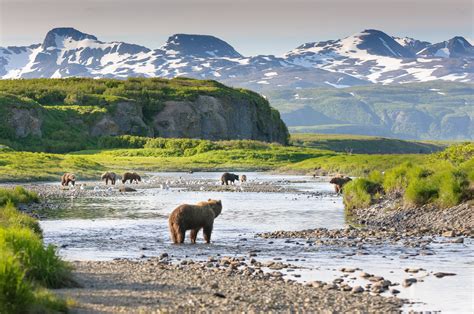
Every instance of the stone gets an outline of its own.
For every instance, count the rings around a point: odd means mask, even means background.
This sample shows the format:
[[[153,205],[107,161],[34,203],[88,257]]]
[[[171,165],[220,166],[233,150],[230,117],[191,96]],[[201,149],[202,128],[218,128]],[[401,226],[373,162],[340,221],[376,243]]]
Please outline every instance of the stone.
[[[438,273],[434,273],[433,275],[438,278],[442,278],[446,276],[454,276],[457,274],[453,273],[437,272]]]

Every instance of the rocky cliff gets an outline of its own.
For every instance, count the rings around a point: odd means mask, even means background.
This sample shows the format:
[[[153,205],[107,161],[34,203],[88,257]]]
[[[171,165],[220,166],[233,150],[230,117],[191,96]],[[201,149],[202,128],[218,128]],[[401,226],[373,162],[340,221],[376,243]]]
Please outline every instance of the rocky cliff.
[[[16,143],[37,146],[48,142],[46,150],[57,151],[83,149],[72,143],[86,143],[102,136],[135,135],[154,137],[194,138],[216,140],[247,139],[288,144],[288,131],[278,112],[270,106],[265,99],[249,91],[232,89],[214,82],[183,79],[169,81],[161,79],[153,82],[149,79],[134,79],[132,84],[128,81],[76,79],[66,80],[40,80],[10,81],[2,89],[13,93],[0,93],[0,143]],[[86,83],[88,91],[92,86],[103,93],[85,94],[77,87]],[[111,88],[121,91],[112,96]],[[58,145],[72,148],[56,149]],[[44,95],[46,86],[48,95]]]

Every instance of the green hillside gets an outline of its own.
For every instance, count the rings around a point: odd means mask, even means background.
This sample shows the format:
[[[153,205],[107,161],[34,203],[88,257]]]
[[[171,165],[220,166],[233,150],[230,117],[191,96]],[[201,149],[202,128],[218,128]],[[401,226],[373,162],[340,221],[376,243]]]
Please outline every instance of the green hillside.
[[[21,150],[56,152],[66,152],[96,147],[97,142],[101,136],[126,134],[141,136],[162,136],[157,129],[163,126],[154,120],[159,113],[163,111],[167,102],[197,102],[189,106],[195,106],[182,120],[194,118],[196,124],[204,114],[206,119],[212,121],[213,116],[199,111],[197,99],[202,96],[210,96],[218,100],[218,104],[210,104],[221,109],[221,115],[214,118],[224,120],[223,125],[230,124],[226,129],[233,130],[240,127],[235,133],[247,135],[233,137],[287,143],[288,132],[277,110],[273,109],[265,99],[256,93],[247,90],[230,88],[215,81],[183,78],[168,79],[154,78],[130,78],[126,80],[78,78],[59,79],[0,80],[0,143]],[[251,117],[251,125],[239,125],[242,115],[232,115],[232,112],[240,112],[246,108],[247,117]],[[222,110],[229,114],[222,118]],[[254,129],[253,133],[246,131],[250,128]],[[234,139],[224,135],[224,139]],[[187,137],[200,137],[200,134]]]
[[[357,154],[425,154],[443,150],[447,145],[447,143],[430,141],[432,142],[411,141],[387,138],[359,135],[337,134],[292,133],[290,143],[295,146],[308,147],[339,152],[343,152]]]
[[[303,132],[351,134],[360,134],[408,139],[470,140],[474,139],[474,84],[468,83],[436,82],[429,82],[399,85],[371,85],[339,89],[329,88],[320,88],[266,92],[266,95],[274,107],[281,111],[283,119],[289,127],[291,132]]]

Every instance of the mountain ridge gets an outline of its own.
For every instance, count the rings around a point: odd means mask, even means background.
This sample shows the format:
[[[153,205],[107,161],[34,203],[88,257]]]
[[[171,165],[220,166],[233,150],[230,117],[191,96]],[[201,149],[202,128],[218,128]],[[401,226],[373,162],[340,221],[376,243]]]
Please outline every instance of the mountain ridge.
[[[169,78],[183,76],[204,79],[214,79],[233,86],[253,89],[260,92],[276,89],[325,87],[329,86],[338,88],[363,85],[419,82],[437,80],[468,82],[474,81],[474,50],[468,41],[461,37],[434,44],[411,38],[393,37],[379,30],[368,29],[341,39],[302,44],[281,57],[270,55],[244,56],[223,40],[211,35],[185,34],[173,34],[162,46],[156,49],[118,41],[102,42],[96,36],[84,33],[70,27],[50,29],[40,45],[0,47],[0,77],[5,79],[12,78],[35,78],[44,77],[53,78],[77,76],[98,78],[161,77]],[[445,51],[444,57],[440,57],[438,51]]]

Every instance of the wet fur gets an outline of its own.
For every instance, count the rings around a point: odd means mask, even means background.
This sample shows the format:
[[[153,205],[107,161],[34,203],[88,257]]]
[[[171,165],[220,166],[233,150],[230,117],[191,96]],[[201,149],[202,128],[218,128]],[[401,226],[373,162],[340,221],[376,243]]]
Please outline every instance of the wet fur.
[[[106,183],[107,186],[110,179],[112,185],[115,185],[117,178],[117,177],[116,173],[112,172],[105,172],[101,177],[102,182],[104,179]]]
[[[76,178],[74,174],[70,173],[65,173],[61,178],[61,185],[64,186],[68,186],[70,182],[74,187],[76,179]]]
[[[122,183],[124,184],[128,181],[130,181],[130,185],[131,184],[135,181],[136,184],[138,184],[138,182],[141,182],[141,178],[138,174],[134,172],[134,173],[127,172],[123,174],[122,179]]]

